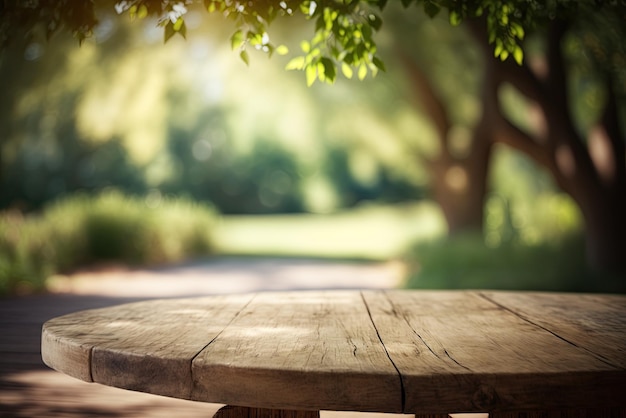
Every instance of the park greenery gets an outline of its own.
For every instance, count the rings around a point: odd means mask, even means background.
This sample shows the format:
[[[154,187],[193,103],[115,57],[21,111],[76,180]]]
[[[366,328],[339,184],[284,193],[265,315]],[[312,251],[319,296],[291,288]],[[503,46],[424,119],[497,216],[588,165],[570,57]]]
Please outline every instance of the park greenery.
[[[151,0],[80,2],[42,0],[4,3],[0,12],[0,76],[9,81],[0,103],[8,112],[0,118],[0,208],[12,208],[7,219],[24,219],[24,225],[49,210],[50,202],[79,192],[98,200],[100,191],[113,188],[145,202],[183,195],[212,206],[225,215],[289,214],[296,217],[362,207],[365,201],[397,205],[416,200],[436,202],[438,216],[406,217],[407,229],[432,222],[449,234],[445,241],[420,240],[409,253],[413,286],[471,287],[476,286],[616,290],[615,284],[593,286],[601,271],[618,278],[625,269],[626,205],[626,170],[623,127],[626,91],[623,43],[625,11],[620,2],[450,1],[282,1],[155,1]],[[487,282],[471,279],[481,274]],[[569,258],[581,263],[562,263]]]
[[[168,199],[149,196],[145,199],[125,196],[110,189],[92,198],[81,194],[49,203],[40,214],[28,216],[16,211],[4,211],[0,216],[0,294],[40,291],[45,288],[47,278],[55,274],[66,273],[88,265],[107,264],[146,265],[178,262],[193,257],[210,255],[214,249],[213,234],[218,218],[213,207],[183,199]]]

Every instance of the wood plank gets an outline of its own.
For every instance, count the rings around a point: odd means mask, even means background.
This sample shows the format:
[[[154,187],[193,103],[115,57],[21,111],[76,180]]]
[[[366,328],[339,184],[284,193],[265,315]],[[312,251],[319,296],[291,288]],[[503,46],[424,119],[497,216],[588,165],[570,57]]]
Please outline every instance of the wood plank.
[[[114,307],[76,313],[53,319],[44,325],[42,348],[43,359],[49,366],[80,379],[117,387],[185,399],[189,399],[192,385],[191,372],[191,362],[194,356],[222,331],[251,299],[253,295],[233,295],[190,299],[155,300],[122,305]]]
[[[287,410],[244,407],[232,406],[227,405],[219,409],[213,417],[214,418],[319,418],[320,415],[319,411]]]
[[[372,324],[359,292],[349,291],[301,292],[259,294],[224,332],[193,361],[194,388],[192,398],[196,400],[279,409],[332,410],[345,410],[383,412],[398,412],[402,410],[401,389],[399,375],[387,355]]]
[[[487,300],[475,292],[425,291],[416,292],[390,291],[386,292],[364,292],[364,297],[369,308],[375,325],[390,356],[401,374],[405,395],[404,413],[429,414],[466,412],[489,412],[505,410],[528,410],[550,408],[572,408],[622,404],[625,376],[623,371],[602,361],[566,341]]]
[[[119,310],[109,309],[92,309],[94,310],[81,311],[52,319],[43,324],[42,328],[41,351],[42,359],[49,367],[73,377],[89,382],[93,381],[91,373],[91,351],[94,346],[115,338],[113,330],[99,326],[106,323],[117,321],[123,313]],[[94,328],[99,328],[100,332],[94,333]]]
[[[602,360],[626,370],[626,297],[622,295],[531,293],[481,292],[482,296],[511,311],[522,318],[538,325],[579,347],[583,348]]]

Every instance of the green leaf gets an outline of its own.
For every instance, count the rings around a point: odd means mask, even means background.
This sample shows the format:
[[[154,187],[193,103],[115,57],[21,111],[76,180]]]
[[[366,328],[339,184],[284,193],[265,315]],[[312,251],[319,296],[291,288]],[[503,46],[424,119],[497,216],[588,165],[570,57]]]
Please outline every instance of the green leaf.
[[[301,50],[305,53],[309,53],[311,49],[311,46],[309,42],[305,40],[302,40],[300,44]]]
[[[320,61],[323,67],[324,77],[331,83],[335,81],[336,77],[336,70],[335,65],[332,60],[326,57],[322,57]]]
[[[363,63],[359,66],[357,77],[358,75],[359,80],[364,80],[367,75],[367,66]]]
[[[309,57],[313,58],[318,56],[321,55],[321,50],[320,48],[316,48],[312,50],[311,50],[308,55]]]
[[[317,76],[319,80],[323,82],[327,82],[327,80],[324,71],[324,66],[321,62],[321,61],[317,63]]]
[[[522,65],[523,61],[523,52],[522,48],[518,45],[517,44],[515,48],[513,51],[513,56],[518,65]]]
[[[287,70],[301,70],[304,68],[305,62],[305,57],[301,56],[297,56],[299,57],[295,57],[288,62],[285,68]]]
[[[424,11],[430,18],[434,18],[440,11],[441,9],[438,5],[431,1],[425,1],[424,4]]]
[[[525,31],[521,25],[515,22],[511,23],[511,29],[513,33],[513,35],[519,39],[519,40],[523,40],[525,35]]]
[[[139,8],[137,12],[137,18],[139,19],[143,19],[147,17],[148,15],[148,10],[145,4],[142,4]]]
[[[502,53],[504,49],[502,42],[498,39],[496,39],[496,45],[494,51],[494,55],[495,57],[499,57]]]
[[[168,24],[165,26],[164,31],[164,43],[167,43],[168,41],[176,32],[173,28],[173,25],[171,21],[168,21]]]
[[[369,14],[368,19],[370,25],[374,30],[378,31],[381,29],[383,21],[382,20],[379,16],[373,13]]]
[[[285,55],[289,53],[289,50],[287,46],[283,45],[279,45],[275,50],[276,53],[280,55]]]
[[[135,20],[137,16],[137,12],[138,6],[136,5],[134,5],[130,7],[129,11],[128,11],[131,22]]]
[[[305,71],[306,75],[306,82],[308,87],[310,87],[315,81],[317,77],[317,65],[315,64],[311,64],[307,66]]]
[[[450,11],[449,16],[449,21],[452,26],[458,26],[462,22],[462,18],[460,14],[458,12],[454,11]]]
[[[187,29],[186,24],[183,19],[183,21],[182,24],[178,30],[177,29],[177,33],[178,33],[186,39]],[[181,18],[180,20],[182,20]]]
[[[263,44],[263,36],[260,34],[256,32],[250,31],[248,31],[246,35],[247,41],[248,39],[249,44],[254,46]]]
[[[380,70],[385,72],[386,70],[384,63],[377,57],[375,55],[372,59],[373,64]]]
[[[238,48],[239,48],[243,45],[244,41],[244,35],[242,30],[238,30],[230,37],[232,51]]]
[[[318,32],[325,29],[326,23],[323,16],[321,15],[316,19],[315,26],[315,31]]]
[[[240,57],[245,64],[248,65],[249,65],[249,56],[246,50],[242,50],[240,53]]]
[[[184,19],[181,17],[179,17],[175,23],[173,25],[173,30],[177,32],[180,31],[181,28],[184,24]]]
[[[345,77],[349,79],[351,79],[353,76],[353,71],[351,66],[344,62],[342,62],[341,67],[342,72]]]

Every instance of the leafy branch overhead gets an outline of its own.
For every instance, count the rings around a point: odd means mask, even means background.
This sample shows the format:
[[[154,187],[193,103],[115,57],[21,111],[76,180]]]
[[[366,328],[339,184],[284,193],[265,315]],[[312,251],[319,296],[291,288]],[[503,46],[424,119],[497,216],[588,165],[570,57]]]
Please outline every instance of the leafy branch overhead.
[[[127,15],[133,20],[155,15],[163,28],[165,41],[176,35],[186,36],[185,16],[191,8],[200,7],[209,13],[218,13],[233,21],[235,29],[231,39],[231,46],[237,51],[244,62],[249,63],[248,47],[266,52],[270,57],[273,53],[288,54],[286,46],[275,46],[271,41],[269,33],[271,23],[278,18],[300,15],[315,23],[312,38],[301,41],[301,52],[288,62],[287,69],[305,71],[308,86],[317,80],[333,83],[339,71],[348,79],[356,75],[360,80],[385,68],[378,55],[375,35],[384,23],[380,16],[388,0],[149,0],[121,0],[113,4],[117,13]],[[482,17],[496,57],[505,60],[511,57],[520,65],[523,59],[522,41],[529,30],[547,20],[573,13],[584,4],[592,1],[556,0],[546,1],[532,0],[511,0],[507,1],[485,0],[400,0],[406,9],[420,9],[431,17],[446,11],[451,25],[457,25],[467,19]],[[0,42],[6,44],[17,27],[31,27],[38,24],[43,25],[48,36],[64,27],[72,31],[80,42],[90,36],[97,22],[94,12],[96,0],[88,1],[56,0],[14,0],[0,2]],[[599,7],[604,1],[594,0],[594,6]],[[106,6],[107,0],[100,0]]]

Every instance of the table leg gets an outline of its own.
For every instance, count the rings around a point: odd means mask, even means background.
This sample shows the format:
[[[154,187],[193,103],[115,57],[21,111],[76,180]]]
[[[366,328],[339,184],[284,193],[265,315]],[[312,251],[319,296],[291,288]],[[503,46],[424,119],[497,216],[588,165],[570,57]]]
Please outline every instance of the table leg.
[[[450,418],[450,415],[448,414],[415,414],[415,418]]]
[[[255,408],[234,406],[227,405],[219,409],[213,417],[214,418],[319,418],[320,416],[319,411],[286,410],[280,409]]]

